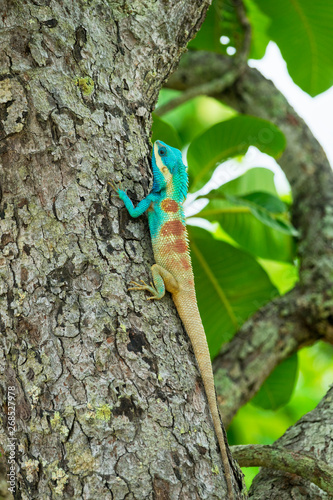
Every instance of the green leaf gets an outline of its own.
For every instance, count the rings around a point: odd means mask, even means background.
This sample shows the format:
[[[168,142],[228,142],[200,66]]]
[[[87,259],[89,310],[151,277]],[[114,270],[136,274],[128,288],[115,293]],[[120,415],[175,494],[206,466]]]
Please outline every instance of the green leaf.
[[[274,229],[293,236],[299,236],[297,231],[288,220],[275,216],[276,213],[281,214],[282,212],[286,212],[286,206],[278,198],[266,193],[255,192],[243,197],[238,197],[226,195],[227,200],[231,202],[235,206],[241,206],[248,207],[253,215],[264,224]]]
[[[208,50],[206,51],[221,52],[222,50],[222,46],[220,40],[222,33],[222,20],[220,12],[221,12],[221,0],[214,0],[211,5],[207,12],[206,17],[199,31],[196,36],[188,45],[189,49]]]
[[[258,392],[251,401],[251,403],[258,407],[269,410],[275,410],[288,403],[291,397],[297,380],[298,370],[298,359],[297,354],[295,354],[285,360],[279,365],[273,371],[266,380]]]
[[[210,200],[208,205],[200,212],[195,217],[201,217],[212,222],[218,222],[224,231],[230,235],[242,248],[254,255],[265,259],[292,262],[294,258],[294,244],[293,239],[290,235],[273,228],[272,225],[265,224],[256,216],[252,213],[250,208],[246,206],[236,206],[228,201],[220,199]]]
[[[270,18],[272,22],[268,30],[269,36],[277,43],[286,62],[289,73],[295,83],[312,96],[315,96],[331,87],[333,83],[333,2],[326,0],[282,0],[276,1],[254,0],[263,13]]]
[[[213,0],[212,4],[207,13],[205,20],[195,38],[188,45],[189,49],[203,50],[225,54],[227,54],[227,48],[232,47],[238,50],[243,46],[244,30],[240,23],[236,8],[232,0]],[[221,36],[228,37],[230,41],[226,44],[222,44],[220,40]]]
[[[215,124],[237,114],[235,111],[213,98],[205,96],[199,96],[188,101],[168,112],[163,118],[166,121],[176,129],[182,143],[182,147],[189,144],[196,136]],[[160,94],[159,104],[163,105],[175,96],[175,92],[168,89],[161,89]]]
[[[254,192],[262,192],[271,194],[277,196],[277,193],[274,181],[274,174],[271,170],[261,167],[255,167],[250,169],[240,176],[220,186],[217,190],[213,190],[207,195],[202,196],[205,198],[216,198],[220,192],[223,198],[226,195],[245,196]]]
[[[247,12],[247,16],[251,25],[251,47],[250,51],[249,58],[260,59],[264,56],[267,46],[270,40],[267,34],[269,26],[271,22],[270,18],[261,11],[253,0],[244,0]]]
[[[195,38],[188,45],[189,49],[203,50],[225,54],[227,54],[227,48],[232,47],[239,51],[243,47],[244,41],[244,27],[241,25],[235,4],[232,0],[213,0],[212,4],[207,13],[205,20]],[[264,55],[269,39],[267,32],[269,26],[271,22],[270,18],[263,13],[258,7],[253,0],[246,0],[245,4],[247,11],[247,16],[250,22],[252,31],[251,46],[249,57],[259,59]],[[229,42],[222,44],[220,40],[222,36],[229,38]]]
[[[256,146],[259,150],[276,158],[280,156],[285,146],[285,138],[283,133],[273,124],[265,120],[246,115],[240,115],[214,125],[192,141],[187,152],[187,157],[189,169],[190,187],[190,191],[195,191],[201,188],[204,184],[208,182],[216,166],[229,158],[245,154],[251,145]]]
[[[266,273],[253,257],[241,250],[221,241],[214,239],[210,232],[197,227],[188,226],[190,239],[191,255],[195,279],[198,304],[206,333],[212,358],[218,353],[223,342],[229,341],[245,320],[259,308],[278,294],[277,290],[270,281]]]
[[[174,127],[159,117],[157,115],[153,114],[152,136],[152,140],[153,144],[156,140],[161,140],[169,145],[178,149],[182,147],[177,132]]]
[[[293,288],[299,280],[298,267],[293,263],[281,262],[263,259],[258,259],[258,261],[267,273],[271,281],[277,288],[281,296],[286,293]]]
[[[290,235],[296,235],[296,231],[288,222],[274,219],[274,214],[281,210],[286,211],[286,205],[278,198],[274,182],[274,174],[271,170],[257,167],[249,170],[239,177],[202,196],[210,200],[207,206],[196,215],[212,222],[218,222],[223,230],[240,246],[254,255],[265,259],[292,262],[294,258],[294,242]],[[238,204],[233,203],[229,200],[238,200]],[[272,214],[264,210],[269,209]]]
[[[250,209],[252,214],[260,221],[267,226],[271,228],[281,232],[295,237],[299,235],[298,231],[295,229],[289,221],[280,218],[272,217],[269,212],[259,208],[251,207]]]
[[[278,197],[266,192],[262,191],[255,191],[237,198],[245,203],[249,203],[249,206],[253,205],[261,207],[272,213],[276,214],[280,214],[286,212],[287,208],[286,204],[281,201]]]
[[[267,211],[261,208],[251,207],[250,209],[252,214],[260,221],[264,224],[271,228],[281,232],[295,237],[299,235],[298,231],[296,230],[288,220],[284,220],[280,218],[274,217]]]

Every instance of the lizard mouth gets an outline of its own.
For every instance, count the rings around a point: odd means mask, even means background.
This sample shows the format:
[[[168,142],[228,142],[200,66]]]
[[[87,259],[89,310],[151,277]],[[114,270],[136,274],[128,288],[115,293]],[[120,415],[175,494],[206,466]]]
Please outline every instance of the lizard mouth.
[[[153,146],[153,154],[156,162],[157,162],[159,158],[158,151],[161,145],[161,142],[159,141],[155,141],[154,145]]]

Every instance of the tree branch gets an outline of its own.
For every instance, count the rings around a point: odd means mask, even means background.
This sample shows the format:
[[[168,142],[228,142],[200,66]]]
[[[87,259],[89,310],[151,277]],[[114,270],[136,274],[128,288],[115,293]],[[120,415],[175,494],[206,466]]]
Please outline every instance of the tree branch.
[[[288,500],[292,498],[302,498],[308,500],[328,499],[333,497],[332,490],[332,472],[327,464],[333,464],[333,451],[331,433],[333,414],[333,388],[331,388],[323,399],[315,409],[302,417],[296,424],[288,429],[283,436],[274,443],[278,448],[288,449],[293,456],[300,454],[314,460],[313,469],[309,461],[310,473],[300,480],[297,462],[294,469],[290,474],[280,471],[275,471],[270,468],[262,468],[251,485],[250,492],[250,498],[277,498],[281,500]],[[320,491],[311,481],[321,487]],[[326,495],[323,490],[328,491],[330,495]],[[330,479],[330,485],[325,479]],[[317,481],[323,481],[320,486]],[[266,462],[266,466],[271,464]],[[326,474],[330,473],[330,478]]]
[[[170,111],[190,100],[200,95],[213,95],[223,91],[235,82],[235,81],[239,76],[240,73],[238,67],[233,67],[230,71],[221,77],[217,79],[189,89],[185,91],[181,94],[163,105],[158,107],[155,111],[155,115],[161,116]]]
[[[241,467],[251,467],[258,466],[286,472],[292,474],[296,474],[310,481],[318,486],[325,491],[333,496],[333,468],[321,460],[316,460],[312,457],[290,451],[282,447],[278,447],[267,445],[247,445],[243,446],[231,446],[232,456],[236,459]]]
[[[307,300],[299,310],[297,301],[302,297],[298,286],[287,294],[272,301],[252,316],[242,327],[236,336],[228,343],[223,346],[220,354],[214,361],[215,384],[224,422],[228,426],[236,412],[254,396],[264,381],[278,364],[294,353],[301,347],[315,342],[318,338],[315,332],[302,321],[302,314],[306,315]]]

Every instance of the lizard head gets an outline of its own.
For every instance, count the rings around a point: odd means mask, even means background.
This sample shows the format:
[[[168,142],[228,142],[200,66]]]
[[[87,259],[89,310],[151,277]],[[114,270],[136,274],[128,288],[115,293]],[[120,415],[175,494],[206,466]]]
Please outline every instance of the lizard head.
[[[185,192],[184,197],[186,197],[187,189],[187,170],[182,160],[182,155],[181,151],[168,145],[159,140],[154,142],[153,153],[153,170],[154,178],[153,191],[161,191],[162,189],[175,188],[180,192]]]

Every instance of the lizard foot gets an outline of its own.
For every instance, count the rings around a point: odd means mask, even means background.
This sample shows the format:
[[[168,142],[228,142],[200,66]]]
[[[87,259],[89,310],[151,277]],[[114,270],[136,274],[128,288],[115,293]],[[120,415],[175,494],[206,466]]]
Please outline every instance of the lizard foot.
[[[108,181],[108,183],[111,187],[114,192],[113,196],[115,196],[119,197],[119,193],[120,189],[122,192],[123,190],[121,182],[117,183],[117,184],[113,181]]]
[[[161,299],[160,295],[154,286],[152,282],[150,282],[150,285],[146,284],[143,280],[140,280],[142,284],[138,283],[134,281],[131,281],[130,284],[135,286],[133,286],[128,288],[128,291],[132,290],[139,291],[149,291],[151,294],[151,296],[147,297],[147,300],[157,299]]]

